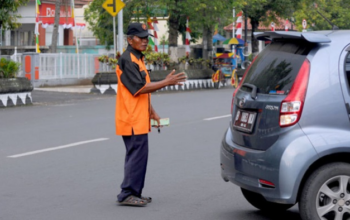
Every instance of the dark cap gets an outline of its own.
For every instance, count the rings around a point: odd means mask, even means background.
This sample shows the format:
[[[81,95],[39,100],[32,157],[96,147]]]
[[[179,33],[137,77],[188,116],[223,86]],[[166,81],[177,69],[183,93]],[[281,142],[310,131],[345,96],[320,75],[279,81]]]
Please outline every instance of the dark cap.
[[[153,35],[149,34],[148,31],[147,25],[142,23],[132,23],[128,25],[127,35],[137,36],[143,38],[143,37],[152,36],[153,38]]]

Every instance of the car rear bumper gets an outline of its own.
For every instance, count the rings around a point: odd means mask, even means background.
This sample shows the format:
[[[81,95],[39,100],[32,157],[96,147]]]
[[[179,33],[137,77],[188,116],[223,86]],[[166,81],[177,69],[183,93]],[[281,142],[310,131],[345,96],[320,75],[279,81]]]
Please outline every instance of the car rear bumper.
[[[254,150],[233,144],[231,131],[229,127],[223,138],[221,145],[220,161],[222,178],[248,190],[258,193],[264,196],[266,200],[273,202],[287,204],[294,204],[296,203],[299,186],[303,176],[310,164],[317,156],[316,152],[310,142],[302,131],[298,125],[293,128],[289,128],[287,136],[280,135],[279,140],[266,151]],[[259,183],[259,179],[265,180],[273,183],[274,187],[268,187]]]

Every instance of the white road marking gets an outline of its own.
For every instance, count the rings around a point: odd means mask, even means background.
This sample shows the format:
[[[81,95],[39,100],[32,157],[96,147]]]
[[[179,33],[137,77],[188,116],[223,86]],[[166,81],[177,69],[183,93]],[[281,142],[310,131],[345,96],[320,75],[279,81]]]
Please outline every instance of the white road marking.
[[[7,157],[10,158],[17,158],[32,155],[46,152],[51,151],[58,150],[66,148],[68,148],[76,146],[90,143],[95,142],[109,140],[109,138],[98,138],[100,139],[95,139],[91,140],[83,141],[70,144],[56,147],[48,148],[40,150],[33,151],[25,153],[9,156]]]
[[[207,121],[214,120],[228,117],[231,117],[231,114],[227,115],[219,116],[215,117],[202,119]]]

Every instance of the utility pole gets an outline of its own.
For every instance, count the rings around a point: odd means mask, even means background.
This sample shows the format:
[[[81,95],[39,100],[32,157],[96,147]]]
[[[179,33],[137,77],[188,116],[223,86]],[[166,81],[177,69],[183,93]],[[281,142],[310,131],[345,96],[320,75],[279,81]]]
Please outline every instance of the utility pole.
[[[113,16],[113,38],[114,46],[113,55],[114,53],[114,58],[116,58],[117,53],[116,42],[116,38],[115,40],[116,34],[116,25],[115,16]],[[119,20],[119,15],[118,17],[118,22]],[[119,25],[119,22],[118,23]]]
[[[232,33],[232,37],[235,38],[235,8],[233,8],[233,26]]]
[[[2,26],[0,23],[0,48],[2,45],[2,37],[3,39],[2,34]],[[1,54],[1,48],[0,50],[0,56]]]
[[[247,13],[247,9],[245,8],[244,12],[243,10],[244,14],[244,23],[245,27],[244,34],[244,38],[245,46],[248,46],[247,41],[247,33],[248,35],[247,30],[248,30],[247,17],[248,19]]]
[[[124,39],[123,34],[123,9],[121,9],[118,14],[118,51],[121,55],[123,52],[123,37]]]

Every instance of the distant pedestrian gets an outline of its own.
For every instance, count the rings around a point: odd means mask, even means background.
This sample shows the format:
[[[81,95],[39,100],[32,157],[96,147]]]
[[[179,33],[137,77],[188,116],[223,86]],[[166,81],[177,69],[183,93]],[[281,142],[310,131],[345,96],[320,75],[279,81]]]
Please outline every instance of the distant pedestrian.
[[[146,68],[142,51],[145,51],[147,47],[149,34],[146,25],[141,23],[132,23],[128,26],[127,35],[128,47],[118,61],[116,72],[118,79],[118,83],[115,118],[116,126],[116,134],[122,136],[126,148],[126,152],[124,172],[124,179],[121,185],[121,191],[118,196],[118,203],[125,205],[144,206],[151,202],[153,198],[142,196],[142,190],[144,186],[148,156],[148,134],[151,130],[150,120],[154,118],[160,125],[160,118],[151,104],[151,93],[169,85],[179,85],[186,80],[185,73],[176,74],[174,69],[164,80],[156,82],[151,82],[150,77]]]

